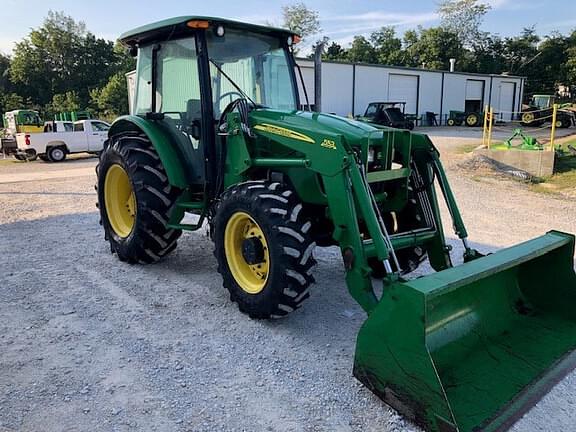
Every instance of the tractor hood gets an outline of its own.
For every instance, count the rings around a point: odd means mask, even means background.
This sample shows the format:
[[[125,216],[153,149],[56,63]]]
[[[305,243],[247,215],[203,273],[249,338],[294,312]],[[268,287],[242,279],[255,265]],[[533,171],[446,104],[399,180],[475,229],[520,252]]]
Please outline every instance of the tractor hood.
[[[265,109],[257,109],[250,112],[250,123],[255,132],[269,132],[299,140],[320,143],[327,137],[342,136],[347,143],[352,146],[360,146],[370,140],[383,138],[383,129],[372,125],[343,117],[329,114],[301,111],[281,111]]]

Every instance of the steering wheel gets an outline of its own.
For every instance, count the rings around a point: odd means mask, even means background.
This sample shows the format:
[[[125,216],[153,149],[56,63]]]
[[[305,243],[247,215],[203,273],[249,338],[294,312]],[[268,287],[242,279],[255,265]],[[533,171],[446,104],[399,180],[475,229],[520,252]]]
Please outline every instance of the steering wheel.
[[[238,96],[238,98],[244,98],[244,96],[240,93],[236,91],[230,91],[225,93],[220,96],[217,102],[217,105],[220,106],[220,103],[224,98],[229,97],[231,98],[230,101],[231,104],[233,101],[232,96]]]

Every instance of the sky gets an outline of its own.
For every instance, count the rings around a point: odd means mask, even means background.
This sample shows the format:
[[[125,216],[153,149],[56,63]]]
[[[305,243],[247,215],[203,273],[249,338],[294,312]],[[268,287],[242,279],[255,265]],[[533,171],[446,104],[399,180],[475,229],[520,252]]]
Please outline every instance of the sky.
[[[90,31],[99,37],[114,40],[126,30],[162,19],[182,15],[201,15],[216,16],[256,23],[270,22],[278,25],[282,23],[281,6],[295,3],[299,0],[288,0],[272,1],[268,0],[216,1],[191,2],[183,0],[103,0],[93,1],[71,0],[0,0],[0,52],[10,55],[15,43],[27,35],[31,28],[40,27],[49,10],[62,11],[78,20],[84,21]],[[306,6],[319,12],[322,31],[314,40],[324,35],[346,47],[350,44],[354,35],[367,35],[383,26],[394,26],[399,34],[416,26],[431,27],[439,24],[436,0],[349,0],[345,1],[315,0],[304,0]],[[525,27],[534,26],[541,36],[556,30],[564,34],[576,29],[576,0],[484,0],[493,7],[485,18],[483,30],[506,36],[516,35]]]

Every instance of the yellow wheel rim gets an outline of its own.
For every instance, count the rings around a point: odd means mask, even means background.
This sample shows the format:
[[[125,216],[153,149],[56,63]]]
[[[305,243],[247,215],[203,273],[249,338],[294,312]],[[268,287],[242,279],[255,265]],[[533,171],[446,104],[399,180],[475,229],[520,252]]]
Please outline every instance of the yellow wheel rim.
[[[242,290],[250,294],[258,294],[263,290],[267,282],[270,266],[269,252],[267,243],[263,231],[250,215],[244,212],[237,212],[231,216],[226,226],[224,236],[224,245],[226,258],[231,272],[234,278]],[[244,240],[256,237],[262,244],[264,255],[263,262],[251,265],[245,260],[242,250]]]
[[[107,170],[104,187],[104,196],[107,216],[111,226],[114,231],[119,237],[124,238],[128,237],[134,228],[137,207],[135,194],[127,172],[119,164],[114,164]]]
[[[475,115],[472,115],[468,116],[466,120],[467,120],[468,125],[474,125],[476,124],[478,120],[476,116]]]
[[[561,120],[557,120],[555,125],[557,128],[561,128],[562,126],[562,122]]]
[[[534,114],[530,112],[526,113],[525,112],[522,116],[522,121],[525,123],[532,123],[530,122],[534,121]]]

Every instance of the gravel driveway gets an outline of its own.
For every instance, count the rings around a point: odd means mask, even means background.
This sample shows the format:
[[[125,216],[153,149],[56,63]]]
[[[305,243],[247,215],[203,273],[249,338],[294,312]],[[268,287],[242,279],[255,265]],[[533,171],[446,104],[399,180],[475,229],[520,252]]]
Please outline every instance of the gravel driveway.
[[[132,266],[122,263],[110,254],[95,212],[94,172],[95,158],[68,161],[59,165],[41,163],[0,165],[0,285],[0,431],[418,431],[351,377],[355,338],[365,314],[347,294],[340,255],[336,248],[317,249],[316,285],[304,307],[282,320],[267,322],[249,320],[230,302],[217,273],[211,243],[204,232],[184,233],[175,252],[167,260],[152,266]],[[576,202],[528,192],[519,183],[468,176],[452,168],[464,157],[437,137],[473,243],[483,251],[490,251],[537,236],[551,229],[576,231]],[[572,373],[514,427],[515,432],[572,430],[576,420],[576,374]]]

